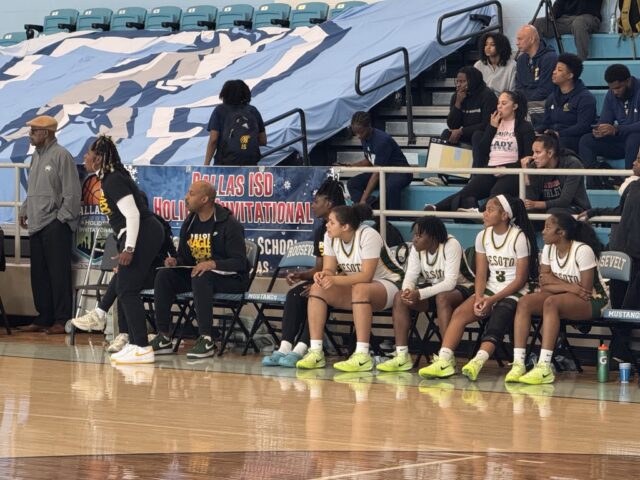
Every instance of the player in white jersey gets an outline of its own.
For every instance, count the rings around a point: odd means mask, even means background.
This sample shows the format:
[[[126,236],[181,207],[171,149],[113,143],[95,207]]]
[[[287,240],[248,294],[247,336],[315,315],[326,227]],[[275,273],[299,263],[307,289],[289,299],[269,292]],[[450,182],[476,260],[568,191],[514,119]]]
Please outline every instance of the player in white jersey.
[[[499,194],[488,201],[483,217],[485,229],[479,233],[476,239],[476,259],[475,294],[456,309],[445,334],[439,354],[435,356],[433,362],[419,371],[420,375],[427,378],[445,378],[455,374],[455,362],[454,352],[460,341],[468,324],[487,319],[479,351],[462,369],[462,374],[475,381],[484,364],[495,350],[497,345],[512,326],[518,300],[527,290],[529,281],[537,276],[537,251],[534,232],[522,200]]]
[[[352,310],[357,339],[356,351],[348,360],[336,363],[334,367],[345,372],[371,371],[373,367],[369,351],[369,342],[373,311],[380,311],[390,308],[402,282],[403,269],[392,261],[387,248],[378,232],[361,221],[371,216],[371,209],[362,203],[352,207],[340,206],[332,209],[327,222],[327,232],[324,239],[323,270],[314,275],[314,283],[309,291],[308,314],[310,334],[310,348],[304,358],[297,363],[297,367],[308,369],[325,367],[325,362],[322,344],[328,306]],[[338,274],[338,267],[342,273]]]
[[[587,223],[578,221],[568,214],[556,213],[547,218],[542,234],[545,245],[542,253],[540,271],[540,291],[524,296],[518,305],[515,321],[514,360],[512,368],[505,378],[505,382],[518,382],[535,385],[553,383],[554,376],[551,366],[553,352],[559,331],[561,319],[574,320],[587,320],[601,317],[603,309],[608,305],[608,295],[598,272],[598,259],[601,249],[601,245],[592,227]],[[530,372],[526,373],[525,362],[526,341],[529,335],[532,315],[538,315],[543,318],[540,360]]]
[[[444,334],[454,309],[473,293],[473,278],[465,264],[463,250],[458,240],[448,234],[444,224],[438,217],[426,216],[417,220],[413,226],[413,245],[409,254],[406,272],[401,291],[395,295],[392,314],[396,344],[396,356],[376,366],[379,371],[391,372],[406,371],[412,369],[412,362],[408,349],[408,339],[411,320],[411,311],[436,311],[440,335]],[[420,278],[427,284],[421,288],[417,286]]]

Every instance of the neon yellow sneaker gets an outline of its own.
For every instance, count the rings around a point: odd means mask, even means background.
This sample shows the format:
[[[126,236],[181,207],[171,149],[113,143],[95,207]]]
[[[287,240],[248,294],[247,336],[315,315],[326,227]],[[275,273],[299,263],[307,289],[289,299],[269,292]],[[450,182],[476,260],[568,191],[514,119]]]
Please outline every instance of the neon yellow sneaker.
[[[507,374],[504,381],[507,383],[512,383],[519,382],[520,377],[526,374],[526,368],[523,362],[513,362],[511,370]]]
[[[476,381],[477,378],[484,364],[485,363],[474,358],[470,360],[467,364],[463,366],[461,371],[462,375],[466,376],[470,381]]]
[[[321,350],[309,349],[306,355],[300,360],[296,364],[297,368],[307,369],[311,369],[322,368],[326,366],[326,360],[325,362],[324,352]]]
[[[546,363],[540,363],[540,362],[535,365],[533,369],[524,375],[519,378],[519,382],[531,385],[536,385],[549,384],[554,382],[555,377],[552,369],[550,364]]]
[[[409,354],[404,353],[398,354],[394,357],[389,359],[382,363],[377,365],[376,368],[377,370],[385,372],[399,372],[411,370],[413,365],[412,360]]]
[[[338,362],[334,364],[334,368],[346,372],[359,372],[370,371],[373,369],[373,365],[371,357],[368,353],[359,352],[355,352],[350,356],[348,360]]]
[[[454,356],[450,361],[440,358],[436,355],[434,355],[433,360],[431,364],[419,370],[419,375],[425,378],[448,378],[455,374],[455,369],[456,361]]]

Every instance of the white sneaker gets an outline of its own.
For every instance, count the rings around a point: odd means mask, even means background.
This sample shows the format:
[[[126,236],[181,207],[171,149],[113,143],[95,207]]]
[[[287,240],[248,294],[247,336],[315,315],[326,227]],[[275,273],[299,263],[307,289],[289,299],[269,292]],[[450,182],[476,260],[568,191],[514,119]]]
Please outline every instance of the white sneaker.
[[[103,331],[105,327],[106,323],[106,318],[102,319],[94,309],[84,315],[71,320],[72,324],[77,328],[87,332],[94,331]]]
[[[133,365],[154,363],[155,360],[152,346],[140,347],[136,345],[128,344],[132,347],[130,348],[125,347],[122,351],[118,353],[115,362],[118,365],[122,364]]]
[[[423,180],[423,184],[430,186],[443,186],[445,185],[442,179],[438,177],[428,177]]]
[[[128,351],[135,347],[136,346],[129,343],[127,343],[120,351],[115,353],[111,354],[110,358],[111,362],[116,362],[118,358],[122,356],[127,354]]]
[[[111,353],[115,353],[119,352],[127,345],[129,341],[129,337],[127,333],[122,333],[117,336],[110,344],[107,348],[107,352]]]

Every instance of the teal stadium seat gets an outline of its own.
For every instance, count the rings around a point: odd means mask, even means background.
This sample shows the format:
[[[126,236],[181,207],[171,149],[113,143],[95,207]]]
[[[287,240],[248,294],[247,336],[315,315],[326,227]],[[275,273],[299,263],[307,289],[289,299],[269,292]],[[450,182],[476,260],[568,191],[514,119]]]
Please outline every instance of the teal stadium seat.
[[[250,28],[253,14],[253,7],[245,4],[235,4],[226,6],[219,10],[216,22],[216,29],[229,29],[235,26],[243,26],[250,25],[246,28]],[[239,25],[235,22],[240,22],[245,25]]]
[[[293,28],[304,26],[312,26],[323,22],[327,19],[329,7],[326,3],[320,2],[310,2],[306,3],[302,3],[297,5],[291,13],[290,22],[290,27]]]
[[[183,11],[180,23],[181,30],[186,31],[209,30],[215,30],[216,26],[216,20],[218,9],[213,6],[202,5],[198,6],[189,7]]]
[[[289,18],[291,10],[290,5],[281,3],[273,3],[262,5],[255,10],[253,20],[253,29],[266,28],[264,27],[278,26],[288,28],[289,26]]]
[[[3,47],[15,45],[27,39],[27,34],[23,31],[21,32],[15,32],[5,33],[0,39],[0,47]]]
[[[111,24],[111,31],[119,31],[140,29],[144,29],[147,13],[146,9],[139,7],[127,7],[116,10],[112,17]]]
[[[341,2],[336,4],[335,7],[330,10],[329,15],[330,20],[335,18],[344,12],[352,8],[367,5],[367,2],[361,1],[347,1]]]
[[[146,18],[145,27],[148,30],[160,30],[177,31],[180,27],[180,19],[182,12],[181,8],[173,6],[163,6],[161,7],[153,7],[148,13]]]
[[[111,9],[105,8],[91,8],[83,11],[83,13],[78,17],[77,26],[77,31],[88,31],[95,30],[108,31],[110,28],[111,18],[113,13]]]
[[[36,31],[43,35],[49,35],[62,32],[72,32],[76,30],[76,26],[79,14],[78,10],[72,9],[58,9],[52,11],[49,15],[45,16],[43,25],[38,25],[30,24],[24,25],[27,37],[32,39],[33,35],[33,32]]]

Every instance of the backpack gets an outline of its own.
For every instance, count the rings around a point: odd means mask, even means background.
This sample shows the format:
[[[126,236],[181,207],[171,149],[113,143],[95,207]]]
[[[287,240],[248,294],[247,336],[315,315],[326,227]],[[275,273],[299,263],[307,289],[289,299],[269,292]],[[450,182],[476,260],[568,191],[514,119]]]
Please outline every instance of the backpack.
[[[221,150],[220,165],[234,165],[241,166],[256,165],[260,159],[259,141],[258,140],[259,133],[258,120],[255,114],[248,105],[237,107],[233,107],[229,109],[225,119],[222,134],[220,138],[220,146]]]
[[[618,6],[620,13],[618,20],[618,29],[622,37],[632,37],[640,31],[640,0],[618,0]]]
[[[405,242],[399,230],[392,224],[388,221],[386,221],[386,237],[385,242],[388,247],[394,247],[405,244]],[[373,228],[380,233],[380,219],[376,218],[374,221]]]

